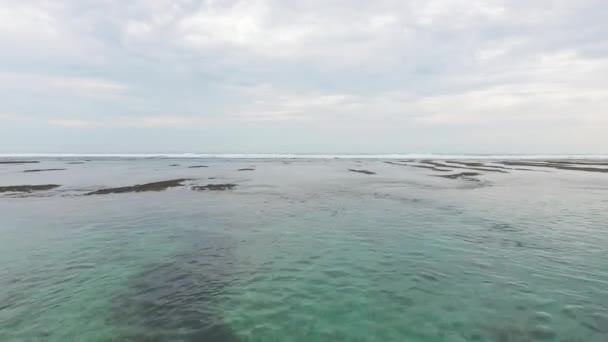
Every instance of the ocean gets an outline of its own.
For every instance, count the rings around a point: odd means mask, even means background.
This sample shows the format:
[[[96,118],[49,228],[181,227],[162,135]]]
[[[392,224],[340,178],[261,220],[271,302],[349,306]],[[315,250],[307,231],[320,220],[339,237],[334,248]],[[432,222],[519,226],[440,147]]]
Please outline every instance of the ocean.
[[[608,158],[601,156],[289,155],[63,155],[13,155],[0,157],[0,341],[308,341],[497,341],[608,342]]]

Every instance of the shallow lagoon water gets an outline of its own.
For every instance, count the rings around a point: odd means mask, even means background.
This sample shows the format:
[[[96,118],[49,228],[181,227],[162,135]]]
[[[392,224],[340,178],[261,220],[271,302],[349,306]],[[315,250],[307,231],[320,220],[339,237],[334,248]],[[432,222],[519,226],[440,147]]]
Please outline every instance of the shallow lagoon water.
[[[0,196],[0,341],[563,341],[608,341],[608,174],[560,170],[512,171],[508,174],[482,173],[479,182],[439,178],[434,171],[386,164],[379,160],[250,160],[134,159],[116,158],[94,159],[84,164],[66,164],[76,160],[49,158],[36,165],[0,165],[0,185],[61,184],[60,188],[46,192]],[[192,192],[188,186],[160,192],[88,196],[82,194],[102,187],[131,185],[176,178],[193,178],[192,184],[236,183],[236,190]],[[67,168],[64,172],[21,173],[32,168]],[[363,169],[377,172],[376,176],[352,172],[347,169]],[[209,165],[190,170],[191,165]]]

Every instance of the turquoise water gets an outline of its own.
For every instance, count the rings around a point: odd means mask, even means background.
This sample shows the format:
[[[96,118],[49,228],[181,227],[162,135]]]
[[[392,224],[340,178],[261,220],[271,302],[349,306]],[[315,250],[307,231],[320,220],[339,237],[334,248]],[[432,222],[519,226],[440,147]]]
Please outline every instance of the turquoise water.
[[[608,175],[574,171],[484,173],[477,182],[439,178],[430,170],[395,166],[372,160],[221,160],[115,159],[107,158],[76,165],[50,158],[37,165],[0,165],[0,185],[61,183],[57,190],[22,195],[0,194],[0,341],[540,341],[608,341]],[[157,192],[81,197],[82,193],[106,186],[122,186],[174,178],[194,178],[193,184],[232,182],[238,184],[237,190],[221,192],[195,192],[186,187]],[[18,171],[29,168],[53,168],[61,166],[67,171],[25,174]],[[370,176],[346,171],[353,168],[378,172]],[[209,168],[188,169],[190,164]],[[250,166],[251,172],[235,171]]]

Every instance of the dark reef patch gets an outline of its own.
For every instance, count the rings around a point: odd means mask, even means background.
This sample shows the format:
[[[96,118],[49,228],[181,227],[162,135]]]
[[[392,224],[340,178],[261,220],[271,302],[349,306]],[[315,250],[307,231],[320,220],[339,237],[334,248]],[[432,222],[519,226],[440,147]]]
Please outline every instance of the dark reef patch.
[[[439,175],[436,177],[440,177],[450,179],[465,179],[475,181],[480,181],[477,179],[472,177],[480,176],[481,174],[480,173],[472,172],[464,172],[455,174],[447,175]]]
[[[504,173],[508,173],[508,172],[504,170],[491,168],[487,167],[483,167],[463,166],[449,165],[442,163],[425,160],[419,162],[422,163],[432,165],[436,167],[440,167],[455,169],[464,169],[482,171],[491,172]]]
[[[418,168],[429,169],[434,171],[445,172],[450,172],[454,170],[448,169],[443,169],[436,167],[432,166],[418,165],[409,165],[407,166]]]
[[[228,183],[226,184],[208,184],[204,186],[194,186],[193,185],[192,190],[199,191],[204,191],[208,190],[215,191],[220,191],[231,190],[238,185],[234,184]]]
[[[26,185],[10,186],[0,187],[0,193],[5,192],[21,192],[30,193],[34,191],[46,191],[54,189],[60,187],[60,185],[52,184],[48,184],[44,185]]]
[[[53,169],[35,169],[25,170],[22,172],[27,173],[45,172],[54,171],[64,171],[68,169],[55,168]]]
[[[510,224],[506,223],[492,223],[490,229],[492,230],[506,232],[518,232],[522,230]]]
[[[149,183],[131,186],[102,189],[84,194],[87,195],[103,195],[108,194],[127,193],[138,192],[159,191],[163,191],[169,188],[178,187],[183,186],[183,182],[191,180],[192,179],[175,179],[171,180]]]
[[[434,171],[445,172],[449,172],[453,170],[449,169],[444,169],[438,168],[434,166],[420,165],[411,165],[399,163],[395,162],[385,161],[386,164],[388,164],[400,166],[406,166],[418,168],[429,169]]]
[[[535,162],[513,161],[503,161],[499,163],[504,165],[515,166],[538,167],[545,168],[550,168],[562,170],[579,171],[589,172],[608,173],[608,168],[588,167],[577,167],[571,162],[566,163],[560,162],[553,162],[545,161]],[[587,165],[604,165],[603,164],[596,164],[584,164]]]
[[[366,174],[367,175],[374,175],[377,173],[367,170],[350,169],[347,170],[351,172]]]
[[[450,163],[457,164],[474,167],[483,167],[487,166],[487,165],[481,162],[468,162],[458,161],[448,160],[444,162],[446,162]],[[494,167],[493,165],[492,167]]]
[[[445,164],[434,161],[428,160],[421,160],[417,162],[420,163],[432,165],[438,167],[447,167],[447,165]]]
[[[545,160],[541,162],[556,164],[578,165],[585,165],[590,166],[588,165],[603,166],[608,166],[608,162],[606,159],[598,160],[559,160],[555,159],[557,160]]]
[[[40,161],[24,161],[14,160],[11,160],[7,161],[0,161],[0,164],[33,164],[40,163]]]
[[[181,231],[179,238],[184,245],[180,253],[168,255],[161,262],[149,264],[129,280],[129,284],[114,297],[112,303],[114,324],[124,328],[124,341],[174,341],[197,342],[236,342],[240,340],[223,321],[220,308],[220,298],[226,287],[230,285],[234,278],[231,274],[234,266],[234,243],[227,237],[203,231],[189,232]]]
[[[482,168],[488,168],[506,170],[511,170],[513,169],[502,166],[494,165],[489,165],[482,162],[471,162],[457,161],[453,161],[449,160],[451,161],[446,161],[447,163],[454,164],[462,165],[473,168],[481,167]]]
[[[525,330],[515,326],[499,326],[495,327],[485,327],[487,337],[490,337],[490,341],[503,342],[525,341],[529,341]]]

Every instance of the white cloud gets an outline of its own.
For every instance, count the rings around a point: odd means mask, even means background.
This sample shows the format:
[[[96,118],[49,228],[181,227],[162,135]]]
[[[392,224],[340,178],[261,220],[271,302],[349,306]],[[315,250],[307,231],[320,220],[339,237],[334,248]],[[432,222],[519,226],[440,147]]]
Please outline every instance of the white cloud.
[[[35,117],[22,115],[8,114],[0,114],[0,120],[4,120],[5,122],[33,125],[43,125],[55,127],[74,128],[78,128],[86,126],[91,126],[96,124],[90,121],[83,120],[77,119],[70,119],[54,117],[49,118],[48,116],[42,117]]]
[[[64,127],[69,128],[76,128],[93,125],[93,123],[88,121],[81,120],[67,119],[53,119],[48,121],[48,123],[52,126]]]
[[[49,86],[71,92],[89,94],[89,95],[112,94],[117,94],[125,92],[128,88],[126,85],[116,82],[107,80],[91,78],[77,78],[47,78]]]
[[[604,117],[604,109],[608,104],[608,90],[600,89],[582,89],[562,84],[528,84],[530,85],[498,86],[479,91],[474,91],[453,95],[424,98],[416,102],[415,106],[424,114],[416,118],[417,122],[433,125],[449,125],[472,126],[482,125],[498,127],[506,123],[512,123],[526,127],[536,126],[546,124],[550,125],[561,124],[569,127],[574,123],[582,124],[585,120]]]
[[[506,8],[502,5],[502,1],[458,0],[433,0],[427,2],[415,10],[414,16],[416,19],[416,23],[426,26],[436,26],[456,28],[463,27],[470,25],[476,20],[496,20],[505,17]]]
[[[96,63],[101,57],[101,42],[98,37],[89,36],[87,26],[82,24],[85,18],[74,18],[68,17],[72,4],[68,1],[56,1],[34,0],[27,1],[5,0],[0,7],[0,48],[3,54],[0,58],[13,58],[21,62],[34,61],[41,64],[54,59],[75,59],[81,62]]]
[[[445,128],[464,132],[479,126],[507,129],[514,138],[522,128],[547,127],[557,132],[574,127],[590,132],[607,123],[608,93],[608,49],[604,37],[608,36],[608,24],[600,11],[603,1],[445,0],[414,1],[400,0],[311,0],[307,1],[273,0],[151,0],[84,2],[72,0],[7,0],[0,9],[0,86],[5,94],[0,112],[14,114],[1,120],[30,117],[49,125],[68,127],[128,127],[161,129],[214,127],[260,123],[297,131],[307,127],[355,127],[377,133],[403,127],[419,130]],[[225,84],[259,84],[255,86],[229,86]]]
[[[385,12],[351,16],[352,12],[344,18],[334,15],[336,10],[342,10],[328,6],[322,11],[317,7],[313,6],[302,9],[293,9],[288,5],[280,2],[263,0],[247,1],[239,0],[232,3],[209,1],[203,3],[198,10],[192,13],[184,13],[160,20],[153,14],[144,19],[130,22],[125,32],[131,38],[141,38],[146,35],[152,36],[158,35],[161,30],[170,31],[170,39],[185,48],[200,51],[234,49],[239,54],[251,55],[264,58],[296,59],[337,57],[359,59],[357,55],[347,56],[354,51],[369,56],[374,53],[367,48],[376,49],[373,38],[381,38],[375,31],[394,31],[398,34],[406,33],[403,27],[399,27],[399,18]]]
[[[102,96],[113,96],[121,94],[127,91],[128,87],[121,83],[109,80],[97,78],[54,76],[33,73],[11,72],[0,72],[0,84],[5,89],[14,89],[68,95],[76,95],[96,97]]]
[[[58,38],[62,33],[62,28],[56,17],[47,9],[42,6],[33,4],[12,2],[8,1],[9,2],[0,7],[0,37],[3,39],[25,39],[39,41]]]
[[[569,126],[586,124],[590,122],[603,122],[608,116],[604,109],[608,107],[608,87],[599,87],[608,68],[608,63],[600,61],[588,62],[566,53],[560,53],[552,56],[544,56],[535,61],[520,66],[527,74],[527,79],[522,82],[519,70],[513,71],[508,78],[503,75],[499,82],[486,84],[482,86],[466,87],[448,92],[428,95],[419,95],[407,89],[398,89],[375,94],[331,93],[310,92],[306,93],[292,93],[280,90],[268,85],[261,85],[241,90],[242,94],[252,99],[237,112],[236,117],[245,121],[309,122],[319,125],[347,125],[365,123],[390,127],[395,125],[468,126],[500,127],[505,124],[526,126],[559,125]]]
[[[113,122],[114,125],[131,127],[142,128],[200,128],[206,121],[196,117],[163,116],[148,116],[150,117],[132,118],[123,118]]]
[[[17,117],[15,115],[6,113],[0,113],[0,120],[6,120],[4,121],[13,120]]]

